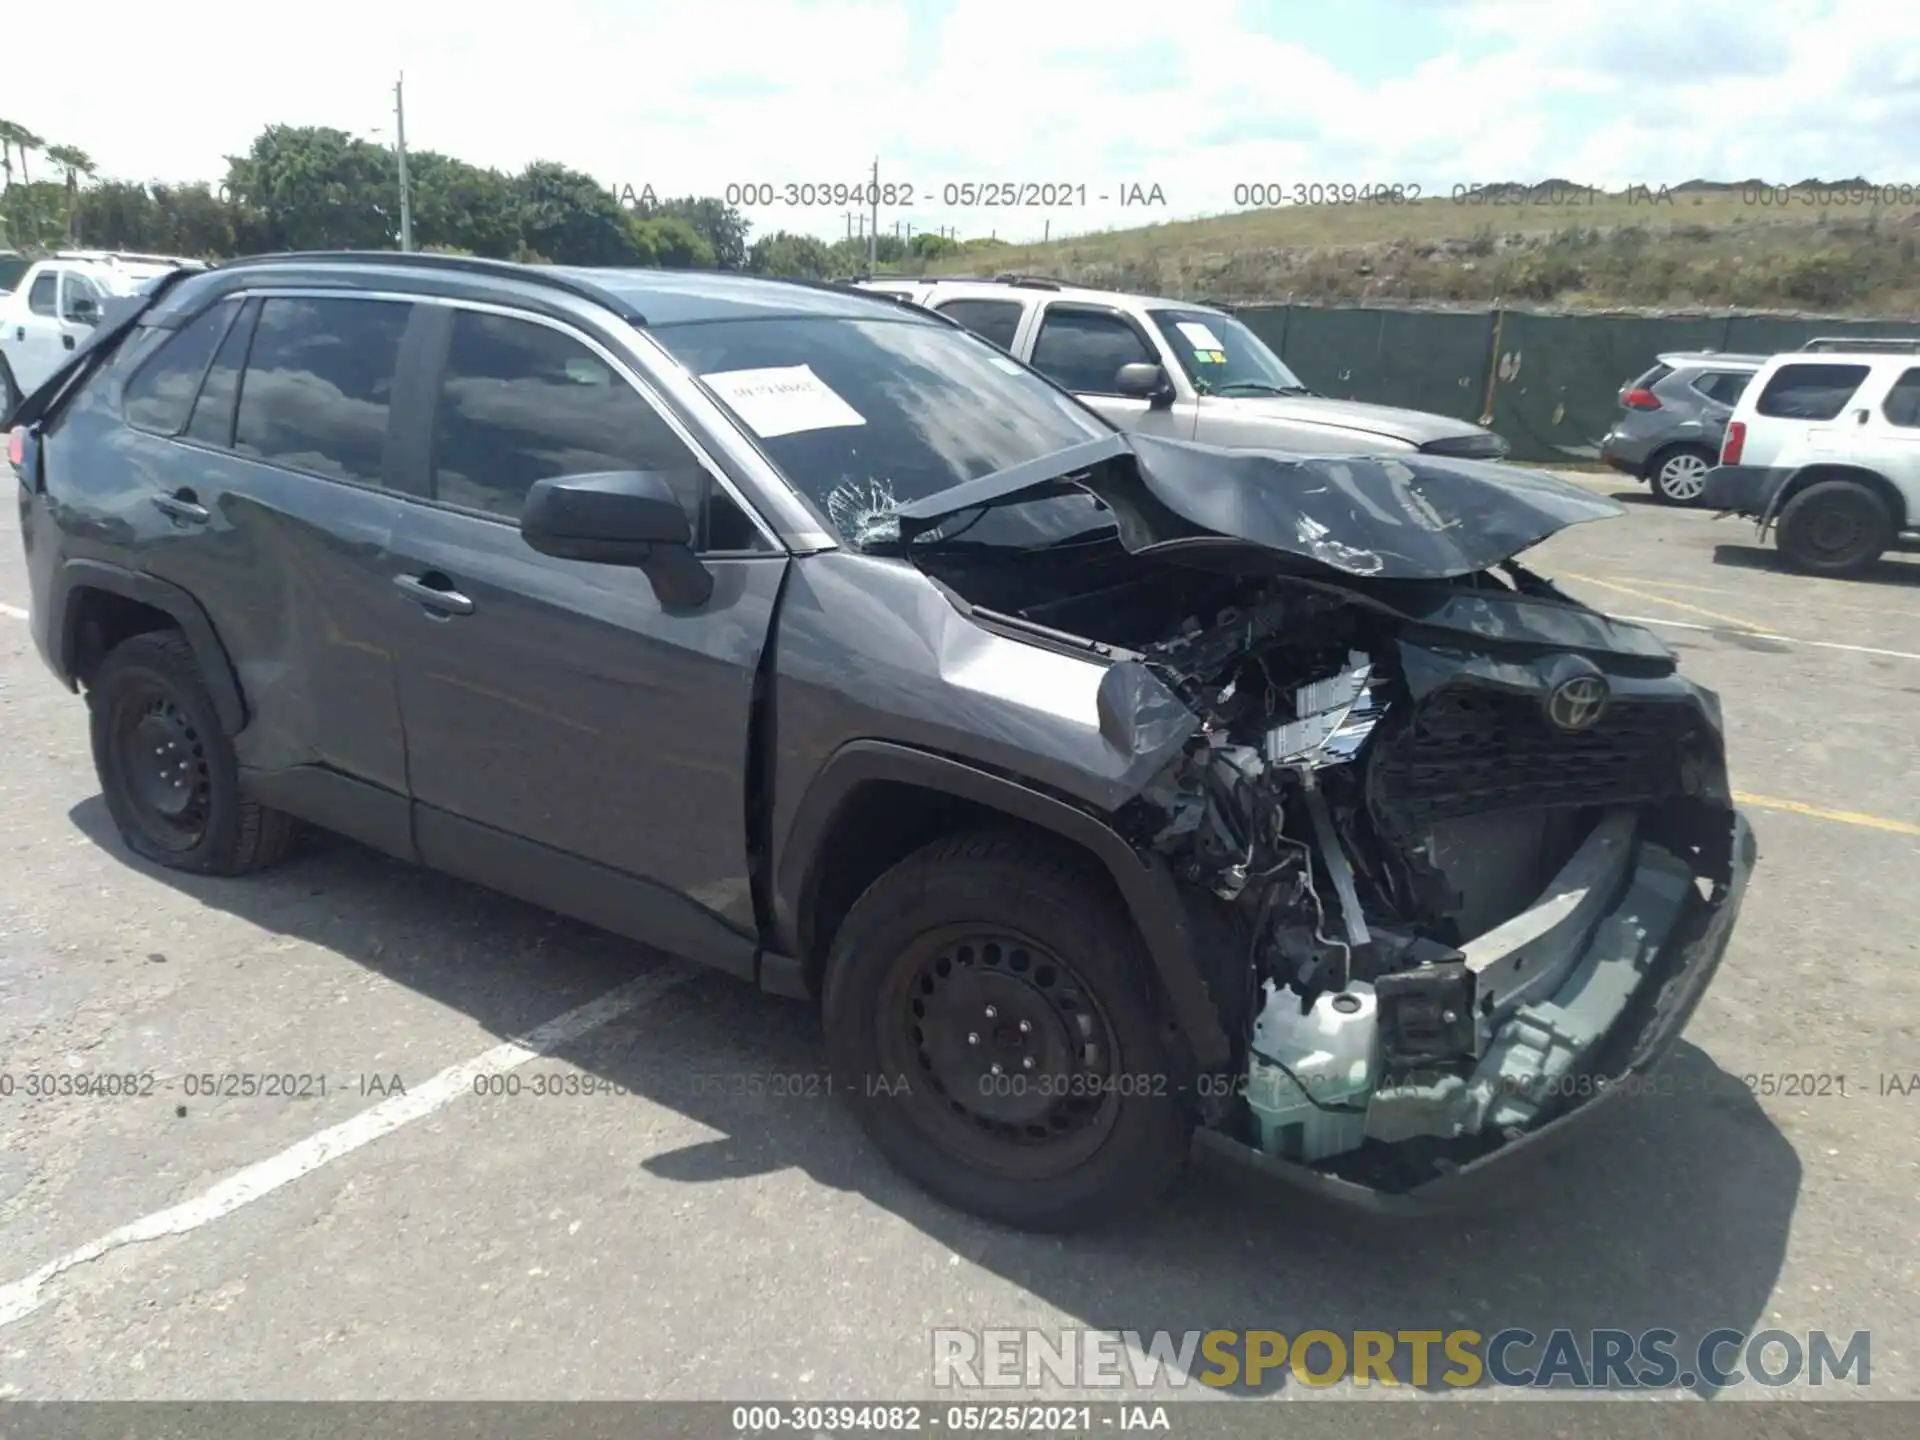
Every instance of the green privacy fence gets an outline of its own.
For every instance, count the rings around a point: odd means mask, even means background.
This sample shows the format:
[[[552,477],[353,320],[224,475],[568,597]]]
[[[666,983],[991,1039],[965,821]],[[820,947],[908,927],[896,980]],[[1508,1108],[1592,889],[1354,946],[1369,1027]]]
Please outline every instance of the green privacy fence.
[[[1546,314],[1512,310],[1474,312],[1348,307],[1261,305],[1233,308],[1236,315],[1267,342],[1310,387],[1327,395],[1418,409],[1488,424],[1511,443],[1514,460],[1592,462],[1617,413],[1620,387],[1650,367],[1662,352],[1682,350],[1771,353],[1795,349],[1816,336],[1920,338],[1920,324],[1776,315],[1662,316]]]

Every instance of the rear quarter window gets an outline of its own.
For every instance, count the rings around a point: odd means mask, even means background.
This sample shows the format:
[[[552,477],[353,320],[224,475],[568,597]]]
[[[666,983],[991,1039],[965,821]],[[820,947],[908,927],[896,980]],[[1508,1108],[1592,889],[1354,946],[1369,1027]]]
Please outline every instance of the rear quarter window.
[[[1836,419],[1870,372],[1870,366],[1857,364],[1794,363],[1783,366],[1767,381],[1755,404],[1756,414],[1769,417],[1816,421]]]
[[[123,409],[129,425],[162,435],[175,435],[184,427],[205,373],[241,303],[236,297],[216,305],[167,338],[130,379],[124,392]]]

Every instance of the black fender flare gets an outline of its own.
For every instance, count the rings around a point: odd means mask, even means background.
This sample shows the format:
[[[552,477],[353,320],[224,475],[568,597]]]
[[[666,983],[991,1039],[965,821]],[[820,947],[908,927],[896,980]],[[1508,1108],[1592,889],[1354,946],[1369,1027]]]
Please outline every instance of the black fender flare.
[[[843,746],[827,760],[808,787],[788,827],[775,878],[785,913],[795,916],[815,876],[823,842],[844,803],[860,785],[874,781],[891,781],[947,793],[1044,829],[1092,854],[1110,874],[1141,936],[1177,1026],[1200,1070],[1219,1069],[1231,1059],[1230,1045],[1196,959],[1196,933],[1176,879],[1162,856],[1137,850],[1102,820],[1045,793],[946,756],[884,741],[859,739]]]
[[[92,589],[115,594],[159,610],[172,618],[190,644],[226,735],[237,735],[248,723],[248,715],[236,673],[209,616],[193,596],[180,587],[150,574],[95,560],[70,559],[58,568],[49,601],[48,635],[55,644],[58,674],[71,687],[75,687],[82,607],[70,603],[75,592]]]

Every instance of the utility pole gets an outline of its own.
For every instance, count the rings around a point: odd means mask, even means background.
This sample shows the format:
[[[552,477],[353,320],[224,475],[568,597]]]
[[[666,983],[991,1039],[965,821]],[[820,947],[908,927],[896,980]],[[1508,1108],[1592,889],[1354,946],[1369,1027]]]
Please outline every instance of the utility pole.
[[[877,155],[873,162],[870,194],[872,222],[869,232],[869,274],[877,266],[878,214],[879,187],[878,176],[878,162]]]
[[[402,252],[412,252],[410,192],[406,153],[403,92],[404,76],[403,71],[394,87],[396,118],[396,149],[400,198],[400,248]]]

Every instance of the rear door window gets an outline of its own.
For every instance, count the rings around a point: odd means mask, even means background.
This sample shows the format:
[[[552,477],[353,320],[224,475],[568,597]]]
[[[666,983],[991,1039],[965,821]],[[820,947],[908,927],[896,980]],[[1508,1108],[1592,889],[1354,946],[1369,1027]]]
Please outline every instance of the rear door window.
[[[124,392],[124,410],[128,423],[138,429],[169,436],[177,434],[186,423],[203,378],[241,302],[235,297],[210,308],[166,340],[129,381]]]
[[[369,485],[382,484],[385,439],[400,345],[412,311],[407,303],[353,298],[267,298],[260,311],[240,391],[234,446],[237,452],[269,463],[334,479]]]
[[[57,315],[57,293],[58,273],[47,269],[36,275],[29,290],[28,303],[30,312],[36,315],[52,317]]]
[[[1756,412],[1763,416],[1811,421],[1825,421],[1835,419],[1870,372],[1870,366],[1853,364],[1792,363],[1783,366],[1770,378],[1756,403]]]
[[[954,320],[1004,351],[1011,353],[1025,307],[1019,301],[973,298],[950,300],[934,307],[940,313]]]
[[[223,448],[231,448],[233,441],[236,402],[241,374],[261,303],[256,300],[247,302],[241,316],[228,330],[201,386],[186,433],[188,439]]]

